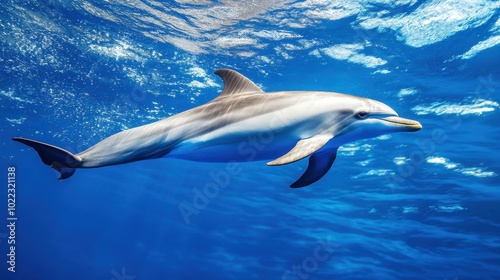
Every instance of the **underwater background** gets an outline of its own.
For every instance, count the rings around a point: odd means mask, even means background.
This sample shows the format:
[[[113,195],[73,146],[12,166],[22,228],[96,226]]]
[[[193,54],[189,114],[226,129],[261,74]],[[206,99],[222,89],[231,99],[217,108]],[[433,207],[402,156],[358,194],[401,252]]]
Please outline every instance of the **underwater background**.
[[[8,1],[0,2],[0,171],[4,172],[0,202],[0,278],[1,279],[89,279],[122,280],[195,279],[500,279],[500,127],[500,2],[495,0],[382,0],[230,1],[187,0],[167,1]],[[307,160],[280,167],[267,167],[264,161],[239,163],[235,174],[228,172],[227,163],[199,163],[166,158],[96,169],[79,169],[72,178],[59,182],[54,171],[42,163],[34,150],[10,139],[21,136],[56,145],[76,153],[119,131],[159,120],[213,100],[222,89],[222,82],[213,72],[221,67],[238,70],[267,91],[294,90],[321,90],[353,94],[382,101],[396,110],[400,116],[420,121],[424,128],[419,132],[388,135],[343,145],[332,168],[323,179],[305,189],[288,188],[305,169]],[[16,199],[15,272],[9,271],[8,184],[8,167],[15,167]],[[206,191],[214,182],[220,188]],[[191,209],[188,216],[182,209]]]

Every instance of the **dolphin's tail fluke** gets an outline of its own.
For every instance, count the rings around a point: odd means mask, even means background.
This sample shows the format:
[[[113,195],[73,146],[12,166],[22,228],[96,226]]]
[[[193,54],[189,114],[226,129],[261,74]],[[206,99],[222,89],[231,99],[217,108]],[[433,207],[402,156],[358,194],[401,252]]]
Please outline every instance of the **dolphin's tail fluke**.
[[[80,166],[82,162],[81,158],[63,149],[58,147],[33,140],[22,138],[12,138],[12,140],[25,144],[35,149],[39,155],[43,163],[52,167],[53,169],[57,170],[60,174],[59,181],[70,177],[75,173],[75,168]]]

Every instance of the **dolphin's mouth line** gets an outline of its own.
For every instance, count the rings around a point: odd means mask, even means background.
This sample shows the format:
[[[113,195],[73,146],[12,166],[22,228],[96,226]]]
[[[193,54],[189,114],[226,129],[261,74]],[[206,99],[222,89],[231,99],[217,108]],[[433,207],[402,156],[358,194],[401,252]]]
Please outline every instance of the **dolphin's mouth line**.
[[[422,127],[422,125],[417,121],[412,120],[399,117],[395,116],[388,116],[390,117],[378,118],[381,120],[399,125],[413,128],[417,130],[420,130]]]

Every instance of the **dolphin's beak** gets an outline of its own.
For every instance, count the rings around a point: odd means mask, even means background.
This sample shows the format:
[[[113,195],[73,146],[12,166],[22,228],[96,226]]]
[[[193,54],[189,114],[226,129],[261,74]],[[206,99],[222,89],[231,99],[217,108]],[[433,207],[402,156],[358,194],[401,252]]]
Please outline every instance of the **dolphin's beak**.
[[[422,129],[422,125],[417,121],[412,120],[403,118],[396,116],[388,116],[390,117],[379,118],[379,119],[388,123],[386,124],[392,126],[396,127],[401,128],[402,131],[413,132]]]

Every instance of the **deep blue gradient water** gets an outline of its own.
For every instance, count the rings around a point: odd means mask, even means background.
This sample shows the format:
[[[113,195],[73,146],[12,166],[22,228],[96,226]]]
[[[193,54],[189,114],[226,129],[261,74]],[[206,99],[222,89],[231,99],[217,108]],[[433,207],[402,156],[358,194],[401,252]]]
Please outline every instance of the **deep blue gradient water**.
[[[193,1],[1,1],[0,6],[0,116],[2,190],[0,197],[0,279],[104,279],[108,280],[211,279],[500,279],[500,161],[500,104],[500,3],[492,0],[419,0]],[[212,72],[219,68],[231,68],[243,73],[266,91],[291,90],[326,90],[360,95],[385,102],[404,117],[419,120],[424,128],[416,133],[403,133],[360,141],[342,147],[331,171],[316,184],[297,190],[288,187],[305,169],[307,160],[281,167],[269,167],[263,162],[241,163],[229,170],[226,163],[201,163],[170,159],[153,160],[97,169],[78,170],[73,177],[59,182],[54,171],[42,163],[35,151],[10,139],[20,136],[53,144],[74,152],[82,151],[106,137],[122,130],[155,121],[211,101],[222,89],[222,81]],[[8,166],[16,167],[15,273],[8,271],[9,240],[7,194]],[[217,191],[206,188],[217,183]],[[187,214],[182,209],[195,210]]]

